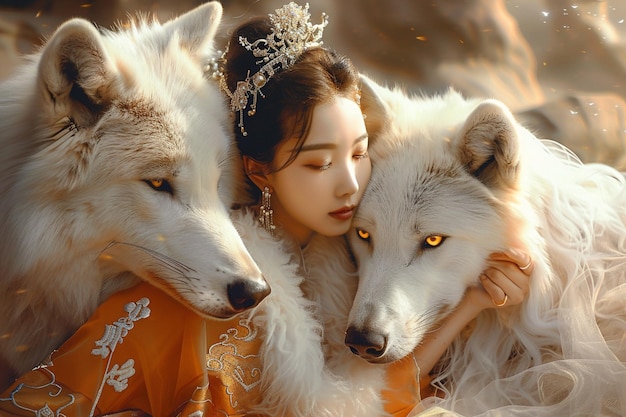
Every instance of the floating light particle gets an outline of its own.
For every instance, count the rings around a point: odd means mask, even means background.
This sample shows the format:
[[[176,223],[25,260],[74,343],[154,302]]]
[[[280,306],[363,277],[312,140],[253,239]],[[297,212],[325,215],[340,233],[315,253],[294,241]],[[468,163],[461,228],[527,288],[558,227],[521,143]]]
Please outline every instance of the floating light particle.
[[[422,35],[418,36],[417,35],[416,39],[422,41],[426,41],[427,39],[427,37]]]
[[[106,254],[100,254],[99,257],[100,260],[107,261],[111,260],[114,258],[110,255]]]

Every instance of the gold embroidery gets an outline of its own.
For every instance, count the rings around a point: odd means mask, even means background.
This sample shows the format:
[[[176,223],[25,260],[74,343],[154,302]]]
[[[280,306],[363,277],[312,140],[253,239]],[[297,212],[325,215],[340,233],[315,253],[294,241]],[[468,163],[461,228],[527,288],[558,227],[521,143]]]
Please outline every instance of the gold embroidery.
[[[16,407],[22,410],[31,412],[35,417],[42,417],[63,416],[62,411],[76,402],[76,397],[72,394],[63,393],[63,387],[56,382],[55,375],[51,371],[44,367],[40,367],[38,372],[31,380],[32,384],[21,383],[11,392],[9,398],[0,398],[0,401],[9,401]]]
[[[191,397],[188,403],[186,403],[181,411],[176,413],[176,417],[203,417],[206,410],[214,410],[214,412],[208,413],[213,417],[217,411],[212,400],[212,395],[209,389],[209,384],[207,383],[206,385],[196,388]],[[225,417],[229,415],[224,412]]]
[[[249,393],[260,383],[262,373],[258,351],[260,342],[257,338],[257,330],[247,318],[239,319],[237,323],[220,336],[220,341],[213,344],[208,350],[206,363],[208,372],[214,372],[218,375],[218,379],[223,383],[232,408],[237,408],[242,395]]]
[[[105,325],[104,334],[101,339],[95,342],[96,347],[89,353],[106,361],[106,367],[103,374],[97,376],[96,395],[93,400],[78,392],[70,391],[57,380],[51,359],[46,360],[50,367],[43,365],[26,374],[11,392],[7,398],[0,398],[0,410],[5,410],[4,405],[10,406],[6,410],[17,408],[36,417],[61,417],[78,409],[84,410],[91,406],[90,416],[95,414],[97,404],[105,384],[111,385],[116,392],[124,391],[128,386],[128,381],[135,373],[135,363],[133,359],[128,359],[121,365],[111,363],[116,347],[134,326],[136,321],[150,316],[150,310],[147,306],[150,302],[148,298],[142,298],[138,301],[126,304],[124,308],[128,316],[120,318],[112,325]],[[59,373],[63,372],[63,367]]]

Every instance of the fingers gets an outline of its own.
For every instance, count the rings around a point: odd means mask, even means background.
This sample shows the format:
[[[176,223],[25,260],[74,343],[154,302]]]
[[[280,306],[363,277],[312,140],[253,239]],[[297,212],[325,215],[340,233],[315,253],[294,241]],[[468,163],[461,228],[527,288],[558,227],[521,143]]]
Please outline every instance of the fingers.
[[[481,282],[484,288],[491,298],[493,304],[497,307],[509,306],[519,304],[524,301],[529,292],[530,280],[530,276],[534,270],[534,265],[529,255],[519,250],[513,249],[500,253],[492,254],[489,260],[488,267],[481,277]]]
[[[508,250],[504,252],[495,253],[490,255],[490,260],[501,261],[506,261],[514,263],[521,270],[528,276],[532,275],[534,268],[534,264],[530,255],[518,249],[513,249]]]
[[[497,307],[503,307],[508,301],[508,296],[500,286],[496,285],[485,273],[480,276],[481,283],[484,289],[487,293],[491,299],[492,303]]]
[[[484,288],[490,296],[494,305],[498,307],[520,304],[525,298],[529,291],[528,277],[513,264],[503,265],[498,268],[494,267],[487,268],[481,276],[481,282]]]

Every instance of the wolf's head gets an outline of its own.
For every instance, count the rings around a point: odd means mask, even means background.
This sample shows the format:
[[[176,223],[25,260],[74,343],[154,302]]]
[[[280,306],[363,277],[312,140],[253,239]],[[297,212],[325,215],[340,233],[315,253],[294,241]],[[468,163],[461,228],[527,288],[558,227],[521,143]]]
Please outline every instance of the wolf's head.
[[[86,20],[71,19],[59,27],[41,50],[21,72],[2,86],[0,126],[2,130],[2,201],[4,242],[0,250],[3,278],[39,276],[43,286],[60,291],[72,286],[85,287],[80,303],[92,306],[101,286],[122,275],[134,274],[159,286],[201,314],[225,318],[258,304],[270,290],[230,220],[228,210],[237,173],[230,137],[230,121],[216,82],[207,79],[202,68],[214,53],[213,41],[222,17],[222,5],[212,1],[163,24],[140,20],[116,31],[99,30]]]
[[[522,224],[512,209],[519,180],[520,154],[515,124],[509,111],[497,101],[467,101],[454,92],[432,98],[413,98],[377,85],[364,77],[363,95],[364,109],[372,142],[370,152],[373,163],[372,177],[354,220],[349,238],[359,265],[359,287],[350,316],[346,343],[356,353],[373,362],[388,362],[401,358],[413,350],[438,320],[458,304],[469,285],[476,285],[488,254],[516,243],[514,237]]]

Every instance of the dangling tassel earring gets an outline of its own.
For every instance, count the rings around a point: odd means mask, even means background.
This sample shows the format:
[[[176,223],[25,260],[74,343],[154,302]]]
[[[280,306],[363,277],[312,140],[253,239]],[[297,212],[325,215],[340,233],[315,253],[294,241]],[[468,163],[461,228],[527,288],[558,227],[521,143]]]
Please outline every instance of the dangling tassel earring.
[[[271,195],[270,188],[267,186],[265,186],[262,192],[262,204],[260,207],[259,220],[263,228],[273,235],[275,227],[273,223],[273,211],[271,208],[271,201],[270,203]]]

